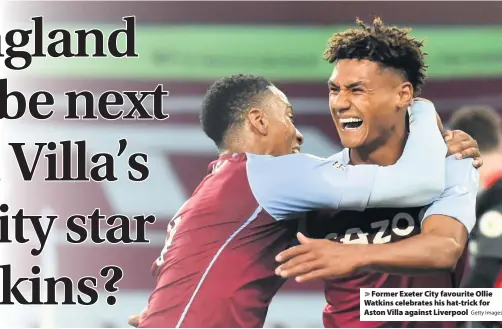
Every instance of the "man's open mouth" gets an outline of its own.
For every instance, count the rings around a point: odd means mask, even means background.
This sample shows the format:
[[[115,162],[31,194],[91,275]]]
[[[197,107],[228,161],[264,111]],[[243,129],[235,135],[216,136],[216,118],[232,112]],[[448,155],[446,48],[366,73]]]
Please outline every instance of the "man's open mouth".
[[[351,118],[344,118],[340,119],[340,122],[344,130],[355,130],[359,128],[362,125],[363,121],[362,119],[353,117]]]

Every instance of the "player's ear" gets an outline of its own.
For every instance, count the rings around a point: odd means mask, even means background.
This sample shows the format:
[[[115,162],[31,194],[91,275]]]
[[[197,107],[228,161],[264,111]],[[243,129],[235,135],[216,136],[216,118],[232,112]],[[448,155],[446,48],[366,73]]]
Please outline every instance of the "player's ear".
[[[268,118],[264,111],[263,110],[259,108],[253,107],[248,111],[247,116],[248,120],[253,131],[254,131],[262,135],[267,135],[268,133],[268,129],[269,123]]]
[[[406,108],[412,103],[414,90],[412,84],[408,82],[404,82],[400,84],[398,92],[398,102],[397,104],[399,109]]]

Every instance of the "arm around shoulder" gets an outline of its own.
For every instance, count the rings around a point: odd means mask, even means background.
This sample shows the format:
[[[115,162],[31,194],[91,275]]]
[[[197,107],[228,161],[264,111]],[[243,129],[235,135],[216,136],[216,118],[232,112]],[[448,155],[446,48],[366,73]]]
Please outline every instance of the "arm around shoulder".
[[[304,154],[292,154],[278,157],[255,155],[248,155],[247,172],[249,184],[254,195],[259,204],[270,214],[278,220],[293,218],[296,214],[318,209],[364,210],[367,205],[369,196],[372,188],[377,166],[350,166],[346,167],[335,161]]]
[[[412,207],[423,206],[431,203],[443,192],[445,185],[445,159],[447,152],[447,148],[436,122],[436,113],[433,103],[420,101],[413,104],[410,111],[410,133],[402,155],[395,165],[379,168],[375,179],[374,188],[369,201],[368,207]]]

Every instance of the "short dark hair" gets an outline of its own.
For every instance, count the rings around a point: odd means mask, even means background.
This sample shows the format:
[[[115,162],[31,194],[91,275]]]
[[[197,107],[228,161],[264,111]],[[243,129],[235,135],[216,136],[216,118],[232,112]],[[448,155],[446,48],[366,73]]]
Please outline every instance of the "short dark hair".
[[[324,58],[330,63],[340,60],[347,59],[364,59],[377,62],[384,67],[392,68],[400,71],[413,86],[415,96],[419,95],[426,78],[425,72],[428,66],[424,63],[424,57],[428,53],[422,52],[423,42],[407,35],[412,29],[384,25],[380,18],[376,18],[373,22],[373,26],[368,26],[362,21],[357,18],[356,23],[359,27],[358,29],[349,29],[343,32],[334,34],[328,41],[328,47],[324,53]]]
[[[218,148],[222,148],[224,140],[229,129],[242,123],[246,112],[250,107],[258,105],[263,99],[267,92],[270,92],[269,87],[274,85],[269,80],[261,76],[257,76],[248,74],[238,74],[221,78],[212,84],[207,91],[203,101],[200,116],[200,121],[203,129],[207,136],[213,140]]]
[[[502,135],[502,120],[500,116],[493,108],[486,106],[465,106],[455,111],[452,115],[448,123],[448,128],[455,130],[462,130],[468,134],[477,141],[479,148],[481,152],[488,152],[496,150],[500,147]]]

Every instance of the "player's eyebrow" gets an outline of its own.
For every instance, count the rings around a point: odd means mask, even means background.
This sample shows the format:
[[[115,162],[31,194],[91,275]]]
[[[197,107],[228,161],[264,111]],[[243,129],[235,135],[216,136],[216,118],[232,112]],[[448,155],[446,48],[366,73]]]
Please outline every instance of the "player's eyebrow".
[[[357,81],[355,82],[354,82],[348,85],[346,85],[346,88],[350,89],[361,85],[363,84],[363,81]]]

